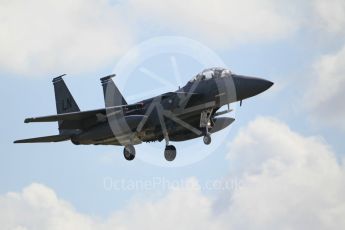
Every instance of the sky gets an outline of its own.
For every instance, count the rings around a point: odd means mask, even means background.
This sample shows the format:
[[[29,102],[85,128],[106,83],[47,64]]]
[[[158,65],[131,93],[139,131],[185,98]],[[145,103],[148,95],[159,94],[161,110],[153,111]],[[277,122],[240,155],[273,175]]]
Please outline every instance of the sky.
[[[345,1],[339,0],[286,1],[280,0],[248,0],[178,1],[138,0],[101,1],[83,0],[68,1],[36,0],[28,1],[14,0],[10,1],[2,0],[0,4],[0,97],[2,108],[0,123],[1,130],[0,173],[0,225],[2,229],[142,229],[238,229],[345,229],[345,171],[344,160],[345,106]],[[167,163],[163,157],[164,142],[136,145],[137,158],[131,162],[125,161],[120,146],[76,146],[69,142],[42,144],[12,144],[17,139],[57,134],[57,123],[23,124],[26,117],[56,114],[52,78],[66,73],[65,81],[82,111],[105,106],[99,78],[116,72],[114,80],[128,102],[135,102],[148,97],[175,90],[205,68],[214,66],[225,67],[238,74],[262,77],[275,83],[273,87],[259,95],[244,101],[242,105],[232,104],[234,111],[228,115],[237,119],[230,127],[212,135],[212,145],[204,145],[201,138],[185,142],[174,143],[177,149],[177,159]]]

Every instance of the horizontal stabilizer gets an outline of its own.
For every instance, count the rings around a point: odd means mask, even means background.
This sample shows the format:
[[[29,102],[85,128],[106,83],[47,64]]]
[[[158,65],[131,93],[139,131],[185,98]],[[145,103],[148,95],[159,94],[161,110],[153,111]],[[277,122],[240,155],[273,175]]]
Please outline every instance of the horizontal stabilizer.
[[[19,140],[14,141],[14,143],[38,143],[43,142],[41,143],[54,142],[59,142],[64,141],[70,139],[70,136],[68,135],[51,135],[53,136],[48,136],[32,138]]]
[[[90,117],[99,113],[102,113],[104,109],[101,109],[97,110],[88,111],[78,112],[74,112],[61,114],[45,116],[41,117],[26,118],[24,121],[25,123],[38,122],[50,122],[68,120],[82,120]]]

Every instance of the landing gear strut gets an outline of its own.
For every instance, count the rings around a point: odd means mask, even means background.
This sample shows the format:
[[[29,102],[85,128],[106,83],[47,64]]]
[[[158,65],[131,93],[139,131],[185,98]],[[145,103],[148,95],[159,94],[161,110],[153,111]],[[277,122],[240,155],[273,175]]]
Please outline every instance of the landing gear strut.
[[[164,152],[164,156],[167,161],[173,161],[176,157],[176,149],[173,145],[169,145],[169,137],[164,121],[162,116],[159,116],[161,127],[162,125],[163,134],[166,144],[166,146]]]
[[[124,148],[123,152],[125,159],[129,161],[133,160],[135,157],[135,153],[136,155],[135,149],[133,145],[128,145]]]

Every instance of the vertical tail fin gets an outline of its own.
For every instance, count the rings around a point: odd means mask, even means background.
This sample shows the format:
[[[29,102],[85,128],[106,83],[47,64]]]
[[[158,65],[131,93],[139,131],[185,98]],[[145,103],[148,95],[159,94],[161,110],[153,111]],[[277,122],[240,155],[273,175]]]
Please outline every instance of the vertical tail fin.
[[[115,74],[100,78],[103,88],[104,98],[105,102],[105,106],[108,107],[120,105],[127,105],[127,103],[126,101],[115,84],[111,78],[115,76]]]
[[[70,92],[65,83],[62,77],[66,75],[64,74],[60,76],[53,79],[54,88],[55,94],[55,98],[57,113],[58,114],[73,112],[77,112],[81,110],[79,108],[78,106]],[[62,126],[63,121],[59,121],[58,124],[60,133],[63,133]]]
[[[55,92],[55,97],[57,113],[58,114],[66,113],[71,112],[75,112],[80,111],[79,107],[78,106],[62,78],[65,74],[60,76],[53,79],[54,88]]]

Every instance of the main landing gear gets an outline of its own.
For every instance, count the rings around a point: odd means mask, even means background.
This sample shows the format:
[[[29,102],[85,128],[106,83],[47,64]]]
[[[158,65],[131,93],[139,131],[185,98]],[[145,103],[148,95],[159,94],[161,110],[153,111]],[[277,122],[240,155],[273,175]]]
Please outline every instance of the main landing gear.
[[[176,148],[172,145],[166,145],[164,153],[164,156],[167,161],[173,161],[176,157]]]
[[[126,160],[130,161],[134,159],[135,157],[136,152],[134,146],[132,145],[128,145],[124,147],[123,153]]]
[[[164,130],[163,135],[164,133],[164,138],[166,142],[166,146],[164,152],[164,156],[167,161],[173,161],[176,157],[176,150],[175,146],[171,145],[169,145],[169,139],[168,132],[167,132],[165,127],[162,129]]]
[[[164,156],[167,161],[173,161],[176,157],[176,150],[175,146],[171,145],[166,145],[164,152]],[[124,147],[123,153],[126,160],[131,161],[135,158],[136,151],[133,145],[128,145]]]
[[[208,145],[212,142],[210,131],[209,133],[209,128],[212,128],[211,121],[211,117],[213,109],[207,109],[209,110],[202,111],[200,117],[200,128],[204,129],[204,135],[203,140],[204,144]],[[173,161],[176,157],[176,151],[177,153],[175,146],[169,144],[169,136],[164,122],[162,118],[160,117],[163,133],[163,134],[166,144],[164,152],[164,156],[167,161]],[[126,160],[133,160],[135,157],[135,149],[133,145],[129,144],[130,145],[125,146],[123,153]]]
[[[204,144],[209,145],[211,142],[211,137],[210,133],[206,133],[204,137],[203,136],[203,140]]]

